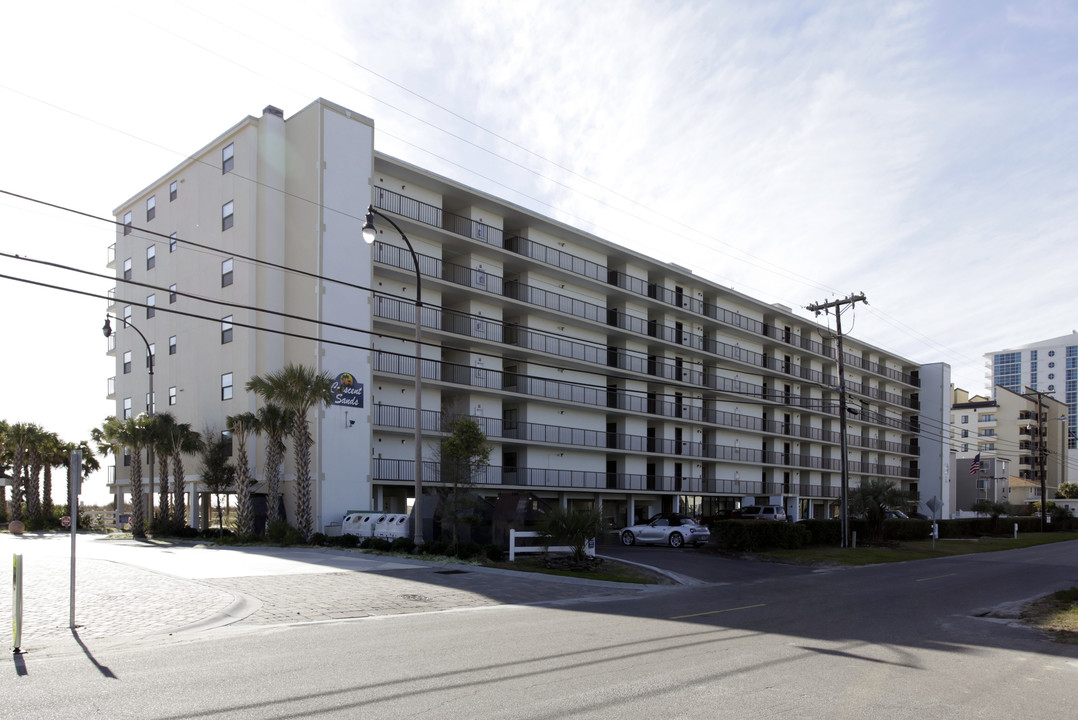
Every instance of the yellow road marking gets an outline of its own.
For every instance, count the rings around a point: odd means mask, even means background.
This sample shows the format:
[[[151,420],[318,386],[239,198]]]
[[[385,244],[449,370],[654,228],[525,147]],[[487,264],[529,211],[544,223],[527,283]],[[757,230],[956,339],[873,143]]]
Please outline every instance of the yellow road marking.
[[[953,576],[958,573],[951,573],[943,575],[924,578],[918,579],[914,581],[919,582]]]
[[[692,614],[671,617],[670,619],[681,619],[690,618],[742,610],[756,608],[765,606],[767,604],[756,604],[754,605],[744,606],[719,610],[710,611]]]

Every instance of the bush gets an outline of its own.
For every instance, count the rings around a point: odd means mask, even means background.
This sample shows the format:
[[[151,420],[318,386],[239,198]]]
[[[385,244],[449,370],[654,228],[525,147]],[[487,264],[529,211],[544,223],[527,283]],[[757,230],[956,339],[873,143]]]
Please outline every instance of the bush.
[[[391,544],[391,551],[395,552],[412,553],[415,547],[415,543],[413,538],[405,537],[398,537],[393,540]]]
[[[719,549],[734,552],[753,552],[772,549],[794,549],[802,547],[811,540],[811,532],[801,523],[793,523],[770,521],[754,521],[730,520],[716,522],[711,525],[712,535]]]
[[[364,539],[362,547],[366,549],[383,552],[389,552],[392,548],[392,543],[384,538],[373,537]]]
[[[302,537],[296,529],[283,520],[277,520],[269,524],[266,533],[266,541],[284,546],[288,546],[304,544]]]
[[[491,562],[500,562],[504,560],[506,552],[500,545],[487,544],[489,545],[484,545],[482,551],[484,556]]]
[[[450,555],[448,542],[440,541],[429,541],[418,547],[419,552],[424,555],[439,556],[446,556]]]
[[[313,546],[327,546],[327,536],[320,532],[316,532],[312,534],[309,544]]]
[[[813,519],[803,521],[796,524],[806,528],[809,533],[809,539],[806,544],[811,545],[832,545],[836,546],[841,544],[841,523],[838,519],[833,520]]]
[[[454,557],[465,560],[473,558],[482,554],[482,546],[475,542],[467,541],[458,543],[454,548],[450,548]]]
[[[352,533],[345,533],[340,536],[329,538],[330,544],[336,547],[349,548],[355,548],[359,546],[360,538]]]

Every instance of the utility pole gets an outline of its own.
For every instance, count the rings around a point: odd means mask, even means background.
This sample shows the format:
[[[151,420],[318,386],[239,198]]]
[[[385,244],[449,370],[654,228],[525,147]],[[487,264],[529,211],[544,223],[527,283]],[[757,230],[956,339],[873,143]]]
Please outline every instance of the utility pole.
[[[1035,438],[1035,444],[1039,468],[1041,499],[1041,532],[1046,532],[1046,488],[1046,457],[1047,451],[1045,435],[1045,429],[1042,407],[1043,396],[1049,394],[1027,387],[1027,394],[1037,395],[1037,432]]]
[[[841,496],[840,517],[842,537],[840,546],[844,548],[849,546],[849,519],[848,515],[849,487],[847,425],[846,415],[847,411],[847,401],[844,372],[844,357],[841,315],[843,305],[853,306],[858,301],[868,304],[863,292],[846,298],[823,303],[814,303],[806,307],[818,316],[822,312],[826,313],[831,309],[835,309],[839,391],[841,475]]]

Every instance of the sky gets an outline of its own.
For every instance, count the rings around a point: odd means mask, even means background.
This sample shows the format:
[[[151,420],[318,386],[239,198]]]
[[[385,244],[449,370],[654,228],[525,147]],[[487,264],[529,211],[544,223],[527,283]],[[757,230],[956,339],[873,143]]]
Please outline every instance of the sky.
[[[1067,334],[1078,328],[1078,3],[1058,1],[796,2],[480,1],[304,2],[157,1],[10,3],[0,32],[0,190],[103,217],[239,121],[273,104],[289,117],[320,96],[375,119],[375,148],[763,300],[794,308],[863,292],[869,301],[842,316],[845,333],[920,363],[948,362],[955,386],[985,391],[985,353]],[[13,254],[103,274],[115,231],[109,224],[0,193],[0,302],[6,327],[0,347],[0,419],[39,423],[67,440],[82,440],[115,408],[106,398],[106,379],[116,373],[101,332],[106,303],[99,298],[28,284],[15,277],[103,296],[116,282],[32,264]],[[87,484],[87,495],[104,497],[104,470]]]

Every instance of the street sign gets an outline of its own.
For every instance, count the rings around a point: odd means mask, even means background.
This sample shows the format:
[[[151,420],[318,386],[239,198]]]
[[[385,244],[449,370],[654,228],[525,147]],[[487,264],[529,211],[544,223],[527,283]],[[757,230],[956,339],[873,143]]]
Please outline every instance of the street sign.
[[[60,518],[62,527],[66,528],[70,527],[71,523],[71,518],[68,516],[64,516]]]

